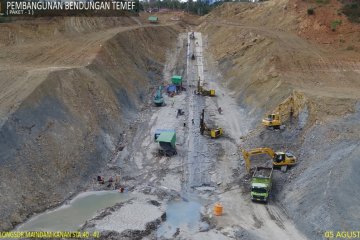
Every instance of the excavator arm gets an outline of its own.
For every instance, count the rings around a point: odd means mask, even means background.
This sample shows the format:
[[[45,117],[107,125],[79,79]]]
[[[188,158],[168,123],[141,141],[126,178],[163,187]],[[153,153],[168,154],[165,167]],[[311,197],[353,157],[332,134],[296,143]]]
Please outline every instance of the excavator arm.
[[[249,151],[243,150],[242,151],[243,157],[245,161],[245,166],[248,173],[250,170],[251,165],[250,161],[250,157],[254,155],[264,154],[268,154],[272,159],[275,157],[275,152],[270,148],[256,148]]]

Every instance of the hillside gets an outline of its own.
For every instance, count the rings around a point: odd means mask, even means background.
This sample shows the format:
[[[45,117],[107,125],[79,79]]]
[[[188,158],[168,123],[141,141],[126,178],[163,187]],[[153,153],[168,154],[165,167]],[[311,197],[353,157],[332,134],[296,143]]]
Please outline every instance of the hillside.
[[[89,175],[95,177],[109,160],[123,140],[123,132],[136,117],[138,112],[147,101],[147,94],[157,81],[165,58],[164,46],[170,46],[178,30],[173,26],[162,26],[140,25],[131,18],[100,18],[96,19],[77,18],[42,20],[0,24],[1,31],[9,33],[3,35],[1,40],[2,50],[0,54],[2,72],[0,96],[0,127],[0,148],[2,153],[0,159],[2,182],[0,186],[1,214],[0,229],[9,229],[35,212],[40,212],[50,207],[55,206],[85,187],[89,182]],[[155,44],[148,45],[148,39],[153,39]]]
[[[240,105],[246,108],[254,129],[249,136],[244,135],[241,147],[245,149],[266,146],[276,149],[289,149],[299,157],[299,164],[288,174],[278,179],[284,183],[277,186],[276,199],[285,209],[300,229],[311,239],[321,239],[321,233],[330,229],[335,230],[354,229],[360,219],[352,213],[359,208],[355,200],[360,196],[352,191],[360,183],[360,178],[354,177],[360,172],[356,170],[359,138],[356,120],[359,115],[360,82],[358,76],[360,69],[359,40],[359,25],[349,22],[345,17],[332,14],[339,4],[332,1],[326,5],[317,6],[314,16],[307,16],[306,7],[315,5],[300,1],[270,1],[259,4],[250,4],[232,3],[224,4],[203,18],[200,29],[207,34],[211,52],[220,68],[223,78],[223,85],[229,88],[229,93],[236,97]],[[273,132],[262,129],[260,120],[265,114],[270,112],[289,96],[293,96],[300,101],[295,107],[295,118],[293,122],[288,121],[286,130]],[[327,23],[337,16],[343,23],[333,32]]]

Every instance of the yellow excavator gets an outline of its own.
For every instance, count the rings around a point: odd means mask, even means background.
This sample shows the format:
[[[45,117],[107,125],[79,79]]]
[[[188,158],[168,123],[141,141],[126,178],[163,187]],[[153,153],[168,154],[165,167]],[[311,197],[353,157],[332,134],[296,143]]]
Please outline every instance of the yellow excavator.
[[[280,117],[280,115],[277,111],[277,113],[274,113],[267,115],[267,117],[262,120],[262,124],[266,127],[270,129],[280,129],[280,128],[282,124]]]
[[[199,94],[205,96],[215,96],[215,90],[213,89],[208,90],[202,87],[204,86],[201,86],[200,81],[200,76],[198,80],[197,90],[197,94]]]
[[[290,118],[292,118],[294,113],[294,98],[291,96],[288,98],[280,104],[279,105],[274,112],[268,115],[267,116],[267,117],[262,120],[262,125],[268,128],[269,129],[280,129],[284,127],[285,127],[282,123],[282,117],[286,116],[288,113]]]
[[[249,172],[250,170],[250,157],[254,155],[265,154],[269,155],[272,159],[273,163],[273,167],[281,167],[281,171],[286,172],[288,166],[292,166],[296,164],[296,158],[292,153],[286,152],[280,152],[282,151],[275,152],[270,148],[256,148],[249,151],[243,150],[242,149],[243,158],[244,156],[246,170]]]
[[[221,128],[208,128],[206,124],[205,123],[204,118],[204,114],[205,110],[203,109],[201,114],[200,117],[200,131],[201,135],[207,134],[208,135],[212,138],[217,138],[223,135],[223,129]]]

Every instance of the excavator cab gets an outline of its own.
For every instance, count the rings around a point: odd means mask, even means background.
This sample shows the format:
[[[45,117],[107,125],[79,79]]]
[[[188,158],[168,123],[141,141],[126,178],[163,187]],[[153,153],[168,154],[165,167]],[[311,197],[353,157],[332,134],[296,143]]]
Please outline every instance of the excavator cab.
[[[272,113],[274,114],[269,114],[267,117],[262,120],[262,124],[266,127],[274,129],[272,128],[278,128],[276,129],[280,128],[281,124],[280,117],[279,113]]]
[[[291,166],[296,164],[296,158],[292,153],[286,152],[287,153],[281,152],[276,152],[273,159],[273,166],[276,167],[280,167],[281,169],[281,171],[286,172],[288,166]]]
[[[277,163],[280,163],[284,161],[285,159],[285,153],[279,153],[275,154],[273,161]]]
[[[278,120],[279,118],[279,116],[275,114],[272,114],[268,115],[267,119],[270,121]]]

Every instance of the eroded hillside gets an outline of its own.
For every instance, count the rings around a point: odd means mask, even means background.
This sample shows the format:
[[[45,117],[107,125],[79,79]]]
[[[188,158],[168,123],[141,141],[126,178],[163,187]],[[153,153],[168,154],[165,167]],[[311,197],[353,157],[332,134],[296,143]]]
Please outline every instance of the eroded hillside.
[[[306,235],[311,239],[321,239],[323,231],[332,230],[356,229],[356,224],[360,219],[352,213],[358,209],[356,200],[360,195],[352,191],[360,182],[360,178],[354,176],[359,174],[356,157],[359,153],[358,146],[359,139],[358,135],[359,129],[356,124],[359,114],[360,82],[358,77],[360,69],[360,56],[357,51],[346,49],[349,44],[359,44],[354,40],[359,32],[348,30],[360,27],[346,22],[337,32],[328,31],[329,27],[320,34],[330,35],[331,41],[321,45],[315,29],[304,29],[304,23],[310,28],[317,21],[325,21],[323,16],[308,16],[304,13],[305,3],[299,6],[292,1],[271,1],[260,4],[224,4],[205,17],[200,29],[208,35],[210,49],[224,77],[223,85],[229,87],[229,93],[237,97],[239,104],[247,109],[247,113],[253,120],[253,131],[247,136],[242,136],[243,141],[240,147],[246,149],[265,146],[277,149],[287,149],[298,155],[299,163],[290,173],[279,177],[274,198],[287,210],[289,215]],[[268,131],[261,126],[261,120],[265,114],[272,111],[294,92],[304,100],[298,108],[294,107],[294,119],[289,119],[289,111],[285,112],[286,130],[278,131]],[[343,43],[337,41],[338,37],[346,39]]]
[[[165,51],[175,43],[178,28],[174,24],[151,26],[146,24],[142,25],[130,18],[111,19],[113,18],[95,19],[68,18],[64,19],[55,19],[49,24],[47,20],[37,20],[33,22],[17,22],[0,25],[1,30],[9,34],[2,35],[1,68],[1,92],[0,167],[2,182],[0,186],[1,211],[1,229],[10,229],[31,214],[55,205],[82,189],[89,181],[109,160],[123,140],[122,136],[141,108],[147,103],[149,92],[159,80],[165,59]]]

